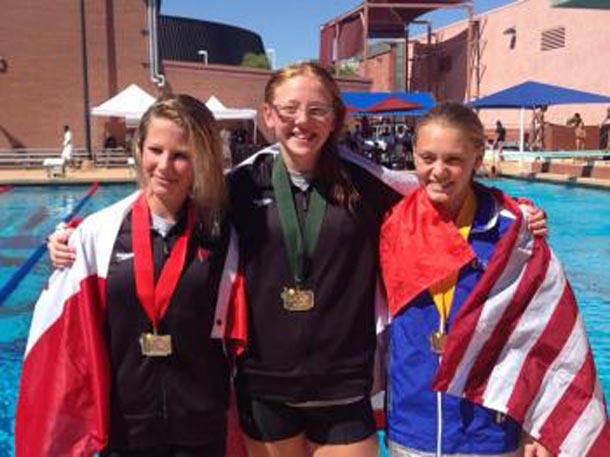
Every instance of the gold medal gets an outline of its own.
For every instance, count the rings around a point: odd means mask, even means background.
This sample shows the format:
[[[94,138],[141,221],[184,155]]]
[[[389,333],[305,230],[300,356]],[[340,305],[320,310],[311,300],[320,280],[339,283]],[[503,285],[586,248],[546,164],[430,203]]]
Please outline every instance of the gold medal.
[[[140,343],[143,356],[152,357],[165,357],[171,355],[172,353],[171,335],[161,335],[154,333],[143,333],[140,338]]]
[[[315,303],[314,300],[314,293],[312,290],[293,287],[284,287],[284,288],[281,294],[281,298],[283,303],[283,307],[288,311],[294,312],[307,311],[313,308]]]
[[[437,354],[441,355],[443,352],[445,347],[447,335],[443,332],[439,331],[434,331],[430,336],[431,350]]]
[[[501,424],[505,422],[506,420],[506,415],[502,413],[498,412],[496,412],[496,422],[497,424]]]

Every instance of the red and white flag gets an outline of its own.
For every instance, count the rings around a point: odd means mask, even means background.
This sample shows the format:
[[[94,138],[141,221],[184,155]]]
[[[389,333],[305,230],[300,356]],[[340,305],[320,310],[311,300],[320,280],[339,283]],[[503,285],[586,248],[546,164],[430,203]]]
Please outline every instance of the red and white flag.
[[[109,430],[109,409],[110,373],[107,347],[104,335],[106,281],[112,250],[122,222],[140,194],[135,194],[85,219],[71,237],[69,243],[77,248],[75,264],[70,268],[54,272],[36,304],[24,358],[17,409],[15,432],[16,457],[89,456],[102,449],[107,445]],[[236,239],[233,232],[217,303],[214,335],[223,338],[226,332],[233,331],[239,337],[240,326],[227,320],[228,304],[235,278],[236,262]],[[241,456],[240,436],[235,420],[230,420],[231,426],[228,446],[234,456]]]
[[[15,447],[17,457],[35,457],[60,455],[73,456],[91,455],[104,447],[108,439],[109,421],[109,362],[103,333],[105,317],[105,283],[112,251],[121,223],[138,195],[134,195],[86,219],[72,235],[71,244],[77,248],[76,261],[71,268],[54,272],[35,306],[24,358],[17,409],[15,431]]]
[[[516,219],[499,242],[483,276],[457,314],[432,388],[470,399],[476,403],[508,415],[520,422],[525,430],[552,452],[567,456],[610,456],[610,429],[602,387],[597,376],[591,350],[572,290],[556,257],[544,240],[531,236],[517,203],[499,192],[496,196],[503,206],[505,215]],[[400,233],[395,226],[416,227],[430,214],[411,210],[426,197],[419,190],[403,207],[399,207],[382,240],[382,267],[389,278],[409,277],[419,255],[438,258],[436,254],[454,249],[464,257],[457,267],[468,261],[468,249],[458,249],[461,237],[456,230],[444,224],[429,225],[423,237],[416,228],[399,242],[410,247],[407,258],[394,251],[392,258],[403,261],[384,262]],[[389,300],[397,312],[401,298],[415,296],[424,289],[412,288],[395,280],[386,284]],[[438,277],[428,276],[425,283],[435,284],[446,272],[440,267]]]

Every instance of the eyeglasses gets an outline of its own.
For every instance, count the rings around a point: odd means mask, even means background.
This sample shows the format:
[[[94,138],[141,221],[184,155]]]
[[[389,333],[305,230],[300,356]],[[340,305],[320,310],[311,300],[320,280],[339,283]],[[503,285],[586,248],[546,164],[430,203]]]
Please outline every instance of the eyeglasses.
[[[319,120],[323,120],[329,117],[333,112],[333,107],[329,105],[319,104],[315,104],[304,106],[292,104],[283,105],[269,104],[275,109],[279,116],[288,120],[295,120],[298,116],[299,112],[303,111],[307,117]]]

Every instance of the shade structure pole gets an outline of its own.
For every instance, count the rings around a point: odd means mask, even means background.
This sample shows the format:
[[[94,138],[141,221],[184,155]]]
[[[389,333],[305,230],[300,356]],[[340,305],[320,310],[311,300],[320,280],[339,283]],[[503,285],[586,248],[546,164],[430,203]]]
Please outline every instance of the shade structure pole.
[[[519,150],[520,154],[523,154],[524,150],[525,117],[525,107],[521,107],[520,110],[520,120],[519,141]]]
[[[82,65],[83,87],[83,119],[85,138],[85,149],[87,153],[88,159],[93,160],[91,145],[91,124],[89,102],[89,89],[88,66],[87,40],[86,17],[85,4],[84,0],[80,0],[80,19],[81,51]]]
[[[335,68],[335,76],[339,77],[340,73],[339,48],[340,48],[340,24],[341,23],[337,22],[335,28],[334,35],[335,37],[333,41],[333,57],[331,58],[331,62],[334,62]]]
[[[468,15],[467,39],[466,54],[466,102],[470,104],[471,98],[472,73],[473,65],[472,59],[473,49],[473,42],[474,12],[473,5],[469,4],[467,9]]]
[[[368,39],[369,17],[369,7],[368,0],[365,0],[364,3],[363,28],[363,44],[362,57],[364,65],[364,77],[368,79]]]

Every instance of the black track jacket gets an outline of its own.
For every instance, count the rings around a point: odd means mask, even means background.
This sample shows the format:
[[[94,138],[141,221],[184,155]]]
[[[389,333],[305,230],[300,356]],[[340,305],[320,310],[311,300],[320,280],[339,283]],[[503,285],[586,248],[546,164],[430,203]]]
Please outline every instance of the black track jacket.
[[[315,292],[315,307],[309,311],[293,312],[284,310],[280,296],[283,288],[294,284],[285,249],[271,178],[273,154],[261,154],[253,164],[237,168],[230,177],[232,218],[240,239],[240,261],[245,277],[248,320],[248,348],[238,361],[237,385],[240,393],[255,397],[287,402],[296,402],[343,399],[368,394],[372,383],[372,370],[375,347],[374,298],[378,268],[378,240],[383,214],[401,197],[366,171],[348,162],[341,162],[360,195],[360,202],[354,211],[329,203],[325,215],[311,266],[312,273],[306,284]],[[308,194],[292,187],[298,213],[302,215]]]

